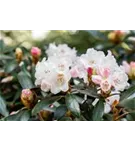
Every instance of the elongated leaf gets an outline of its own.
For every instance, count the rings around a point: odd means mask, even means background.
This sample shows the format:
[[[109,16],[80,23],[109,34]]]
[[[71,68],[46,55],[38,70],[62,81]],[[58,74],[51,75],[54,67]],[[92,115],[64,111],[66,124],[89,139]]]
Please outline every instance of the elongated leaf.
[[[57,107],[54,113],[54,117],[57,121],[58,120],[63,117],[66,113],[67,111],[67,107],[63,105],[62,105],[58,107]]]
[[[78,97],[74,95],[69,94],[69,95],[66,96],[66,103],[67,107],[73,114],[74,115],[77,117],[80,117],[80,108],[79,103],[77,99]]]
[[[2,40],[0,40],[0,53],[3,53],[3,51],[5,44],[4,46],[4,41]]]
[[[20,111],[16,114],[8,116],[9,117],[4,118],[4,121],[28,121],[30,118],[30,110],[22,110]]]
[[[121,97],[121,101],[131,98],[134,98],[135,96],[135,86],[133,86],[131,87],[122,93]]]
[[[14,58],[12,57],[7,55],[1,54],[0,55],[0,60],[9,60]]]
[[[61,121],[71,121],[73,120],[69,117],[64,117],[59,120]]]
[[[6,109],[6,104],[4,99],[0,94],[0,114],[1,114],[6,117],[6,115],[7,117],[9,113],[8,112],[7,107]]]
[[[129,109],[135,109],[135,98],[130,98],[132,99],[128,99],[122,100],[119,104],[119,106]]]
[[[17,66],[17,63],[15,61],[11,61],[11,62],[6,64],[5,67],[5,72],[9,73],[13,71]]]
[[[92,115],[93,121],[101,121],[104,113],[104,104],[103,100],[99,100],[95,107],[93,111],[93,117]]]
[[[43,100],[42,100],[36,104],[37,105],[33,108],[32,113],[32,115],[35,115],[42,110],[46,110],[54,112],[55,109],[50,107],[48,107],[56,101],[60,100],[62,98],[59,96],[53,96],[55,97],[46,98]]]
[[[90,89],[80,90],[82,89],[77,89],[78,93],[84,94],[92,97],[97,98],[98,96],[97,92],[95,88],[88,88]]]
[[[130,121],[135,121],[135,112],[130,112],[132,113],[129,113],[126,117],[127,120]]]
[[[33,84],[31,79],[26,73],[21,71],[18,75],[18,78],[19,82],[21,85],[23,89],[27,89],[28,88],[29,89],[34,88],[34,84]]]
[[[135,109],[135,86],[133,86],[131,87],[121,95],[121,99],[119,105],[119,106],[124,107],[128,109],[128,108],[131,109]]]
[[[21,94],[21,90],[19,90],[15,93],[17,94],[14,94],[13,102],[14,101],[15,102],[18,98],[19,100],[19,98]]]

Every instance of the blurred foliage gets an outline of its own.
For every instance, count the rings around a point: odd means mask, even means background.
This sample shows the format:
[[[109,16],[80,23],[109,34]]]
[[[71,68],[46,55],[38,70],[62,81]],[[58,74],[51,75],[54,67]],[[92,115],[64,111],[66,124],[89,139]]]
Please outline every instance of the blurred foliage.
[[[84,120],[110,120],[112,114],[108,114],[103,116],[103,102],[98,103],[96,108],[93,108],[91,104],[93,100],[94,96],[89,95],[91,90],[78,94],[80,98],[70,95],[66,95],[66,105],[63,101],[63,96],[59,95],[50,97],[46,97],[46,93],[42,92],[36,87],[34,86],[35,76],[34,78],[35,67],[32,63],[32,60],[30,52],[31,47],[34,46],[38,47],[42,50],[42,54],[41,59],[45,56],[45,51],[49,44],[50,43],[54,43],[58,44],[65,43],[69,45],[69,47],[75,47],[79,54],[83,53],[89,48],[94,48],[98,50],[101,50],[107,53],[107,50],[111,50],[120,65],[123,60],[129,61],[135,61],[135,31],[128,31],[121,39],[114,40],[114,35],[109,35],[114,31],[100,31],[96,30],[76,31],[49,31],[44,37],[40,38],[33,38],[32,31],[6,31],[2,30],[4,31],[0,31],[0,116],[1,120],[19,120],[17,121],[26,120]],[[132,113],[125,114],[124,119],[129,120],[135,120],[135,93],[134,81],[129,80],[132,86],[128,91],[121,94],[126,94],[122,97],[122,101],[119,107],[125,108],[131,110]],[[28,88],[34,90],[39,96],[43,98],[32,110],[25,108],[20,99],[21,92],[23,88]],[[16,60],[15,51],[18,47],[22,49],[23,53],[23,59],[21,63],[18,63]],[[82,98],[84,93],[89,96],[89,101],[82,103],[83,99]],[[100,113],[91,114],[91,110],[97,113],[97,110],[101,110]],[[54,106],[52,109],[49,107],[52,103]],[[8,115],[14,112],[17,114]],[[60,102],[57,101],[60,100]]]

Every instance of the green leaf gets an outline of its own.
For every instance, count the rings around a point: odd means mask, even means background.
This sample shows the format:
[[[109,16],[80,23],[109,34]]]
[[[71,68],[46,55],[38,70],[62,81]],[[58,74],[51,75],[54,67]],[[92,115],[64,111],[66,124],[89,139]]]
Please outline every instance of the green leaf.
[[[102,99],[100,100],[99,100],[95,107],[93,111],[93,116],[92,117],[93,121],[101,121],[104,113],[104,103]]]
[[[0,60],[9,60],[14,58],[12,57],[7,55],[1,54],[0,55]]]
[[[78,97],[74,95],[69,94],[69,95],[66,96],[66,103],[67,107],[73,114],[74,115],[77,117],[80,117],[80,107],[78,101]]]
[[[133,86],[131,87],[125,91],[121,94],[121,101],[124,100],[125,100],[130,97],[131,98],[132,97],[133,99],[132,95],[133,96],[135,97],[135,95],[133,95],[135,92],[135,86]]]
[[[132,113],[129,113],[126,117],[127,120],[130,121],[135,121],[135,112],[130,112]]]
[[[57,120],[61,119],[66,113],[67,111],[67,107],[63,105],[62,105],[58,107],[57,107],[54,113],[54,118]]]
[[[7,116],[9,115],[8,111],[6,107],[6,104],[4,99],[0,94],[0,114],[1,114],[6,117]]]
[[[18,65],[17,65],[16,61],[11,61],[11,62],[6,64],[5,67],[5,72],[8,73],[12,72]]]
[[[130,98],[132,99],[128,99],[121,101],[120,100],[119,106],[129,109],[135,109],[135,98]]]
[[[23,90],[18,89],[18,90],[14,95],[13,102],[14,102],[18,99],[20,98],[21,92]]]
[[[61,121],[71,121],[73,120],[69,117],[64,117],[59,120]]]
[[[76,89],[78,93],[84,94],[92,97],[97,98],[98,97],[97,90],[94,88],[90,88],[86,89],[82,89],[84,90],[80,89]]]
[[[18,75],[18,78],[19,82],[23,89],[29,89],[34,88],[34,84],[33,84],[31,79],[26,73],[21,71]]]
[[[0,40],[0,53],[2,53],[4,48],[4,41],[2,40]]]
[[[30,118],[30,114],[31,116],[30,110],[22,110],[20,111],[16,114],[8,116],[9,117],[4,118],[4,121],[28,121]]]
[[[112,114],[105,114],[104,117],[104,121],[113,121],[113,117]]]
[[[124,107],[128,109],[128,108],[131,109],[135,109],[135,86],[130,87],[127,91],[123,92],[122,96],[121,94],[121,98],[120,101],[119,106]]]
[[[53,112],[54,112],[55,108],[48,107],[56,101],[60,100],[61,98],[61,96],[53,96],[55,97],[44,98],[46,99],[42,100],[36,104],[32,111],[32,114],[33,116],[40,112],[42,110],[47,110]]]

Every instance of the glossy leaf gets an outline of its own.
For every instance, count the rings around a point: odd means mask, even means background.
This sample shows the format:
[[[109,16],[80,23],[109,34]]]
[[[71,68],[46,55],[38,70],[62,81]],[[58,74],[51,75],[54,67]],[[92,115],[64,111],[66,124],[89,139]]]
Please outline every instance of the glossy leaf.
[[[103,100],[99,100],[95,107],[93,111],[93,117],[92,115],[93,121],[101,121],[104,113],[104,104]]]
[[[19,82],[23,89],[28,89],[26,88],[30,89],[34,87],[34,84],[33,84],[31,79],[26,73],[21,71],[18,75],[18,78]]]
[[[6,115],[7,117],[9,113],[8,112],[4,98],[0,95],[0,114],[1,114],[6,117]]]
[[[53,96],[55,97],[44,98],[46,99],[42,100],[36,104],[37,105],[33,108],[32,113],[32,115],[35,115],[42,110],[47,110],[53,112],[54,112],[55,108],[51,108],[50,105],[54,103],[54,102],[59,100],[62,98],[59,96]]]
[[[57,107],[54,113],[54,117],[57,121],[58,120],[63,117],[66,113],[67,111],[67,107],[63,105],[62,105],[58,107]]]
[[[67,107],[73,114],[74,115],[77,117],[80,117],[80,108],[78,100],[78,97],[74,95],[70,95],[70,94],[66,96],[66,103]]]

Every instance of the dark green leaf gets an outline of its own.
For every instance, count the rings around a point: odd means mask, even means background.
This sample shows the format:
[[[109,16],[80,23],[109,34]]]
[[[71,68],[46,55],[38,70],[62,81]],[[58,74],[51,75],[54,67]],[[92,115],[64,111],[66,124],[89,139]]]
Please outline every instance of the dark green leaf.
[[[3,51],[5,44],[4,46],[4,41],[2,40],[0,40],[0,53],[3,53]]]
[[[18,98],[19,100],[19,98],[21,94],[21,91],[23,90],[18,90],[14,96],[13,101],[14,103]]]
[[[19,82],[21,85],[23,89],[27,89],[28,88],[29,89],[34,88],[34,84],[33,84],[31,79],[26,73],[21,71],[18,75],[18,78]]]
[[[129,113],[126,117],[127,120],[130,121],[135,121],[135,112],[130,112],[132,113]]]
[[[54,113],[54,117],[57,121],[58,120],[63,117],[66,113],[67,111],[67,107],[63,105],[62,105],[58,107],[57,107]]]
[[[135,86],[133,86],[131,87],[125,91],[121,94],[121,101],[128,99],[133,98],[135,97]]]
[[[7,55],[1,54],[0,55],[0,60],[9,60],[14,58],[12,57]]]
[[[127,121],[133,121],[133,119],[131,115],[129,113],[126,117]]]
[[[77,90],[78,92],[82,94],[83,94],[96,98],[98,97],[97,90],[94,88],[89,88],[84,90],[78,89]]]
[[[17,66],[17,63],[14,61],[12,61],[8,63],[5,65],[5,72],[9,73],[13,71]]]
[[[18,47],[22,48],[19,46],[24,42],[21,42],[19,43],[13,47],[9,46],[11,47],[5,46],[4,49],[3,53],[7,53],[12,52]]]
[[[92,115],[93,121],[101,121],[104,113],[104,104],[103,100],[99,100],[95,107],[93,111],[93,117]]]
[[[104,120],[107,121],[113,121],[113,117],[112,114],[105,114],[104,116]]]
[[[64,117],[59,120],[61,121],[71,121],[73,120],[69,117]]]
[[[121,94],[121,98],[120,101],[119,106],[124,107],[128,109],[135,109],[135,86],[130,87],[127,91],[123,92],[122,96]]]
[[[6,117],[6,115],[7,117],[9,113],[8,112],[7,107],[6,109],[6,104],[4,99],[0,94],[0,114],[1,114]]]
[[[80,107],[78,101],[78,97],[74,95],[69,94],[69,95],[66,96],[66,103],[67,107],[73,114],[74,115],[78,117],[80,117]]]
[[[120,101],[119,106],[129,109],[135,109],[135,98],[131,99],[133,98],[129,99],[127,99]]]
[[[42,100],[36,104],[37,105],[33,108],[32,113],[32,115],[35,115],[42,110],[47,110],[53,112],[54,112],[55,109],[50,107],[49,106],[54,103],[54,102],[59,100],[60,99],[62,98],[59,96],[53,96],[55,97],[44,98],[46,99]]]
[[[8,116],[9,117],[4,118],[4,121],[28,121],[30,118],[30,110],[22,110],[20,111],[16,114]]]

